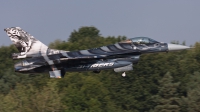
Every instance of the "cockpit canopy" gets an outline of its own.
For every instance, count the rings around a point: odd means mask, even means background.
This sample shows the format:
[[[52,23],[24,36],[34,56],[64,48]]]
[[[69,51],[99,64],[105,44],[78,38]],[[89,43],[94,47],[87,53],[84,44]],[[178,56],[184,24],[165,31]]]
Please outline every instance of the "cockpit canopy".
[[[135,44],[133,43],[138,44],[145,44],[154,43],[158,43],[158,42],[150,38],[146,37],[134,37],[136,38],[132,38],[121,42],[122,43],[132,43]]]

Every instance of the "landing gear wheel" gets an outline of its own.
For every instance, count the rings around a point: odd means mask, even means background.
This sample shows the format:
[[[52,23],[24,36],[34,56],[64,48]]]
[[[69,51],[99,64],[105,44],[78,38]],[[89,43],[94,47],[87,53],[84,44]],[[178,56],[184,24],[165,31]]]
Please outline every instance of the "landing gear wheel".
[[[125,77],[126,75],[125,71],[123,74],[122,72],[122,77]]]

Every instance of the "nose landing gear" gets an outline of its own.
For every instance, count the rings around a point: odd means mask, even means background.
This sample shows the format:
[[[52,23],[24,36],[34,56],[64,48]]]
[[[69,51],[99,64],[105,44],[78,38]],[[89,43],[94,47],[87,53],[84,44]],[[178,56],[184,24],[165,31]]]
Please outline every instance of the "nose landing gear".
[[[122,77],[125,77],[126,75],[126,73],[124,71],[122,74]]]

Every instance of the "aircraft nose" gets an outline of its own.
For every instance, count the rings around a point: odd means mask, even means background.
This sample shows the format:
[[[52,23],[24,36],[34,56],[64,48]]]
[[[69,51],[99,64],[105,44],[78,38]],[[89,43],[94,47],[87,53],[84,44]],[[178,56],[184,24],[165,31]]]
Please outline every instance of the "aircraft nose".
[[[182,45],[172,44],[168,44],[168,50],[171,51],[175,51],[179,50],[190,49],[191,47],[186,46]]]

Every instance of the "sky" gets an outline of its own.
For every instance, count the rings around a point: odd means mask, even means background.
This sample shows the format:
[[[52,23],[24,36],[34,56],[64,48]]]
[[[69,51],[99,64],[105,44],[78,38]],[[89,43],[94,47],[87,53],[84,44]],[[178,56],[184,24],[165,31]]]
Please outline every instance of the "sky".
[[[0,2],[0,46],[7,46],[12,44],[10,40],[6,34],[3,29],[10,27],[20,27],[26,31],[45,44],[48,45],[57,39],[63,40],[67,41],[68,37],[74,30],[78,30],[80,27],[87,26],[93,26],[100,30],[100,34],[105,37],[110,36],[126,36],[127,38],[131,38],[141,36],[149,37],[158,41],[163,42],[169,43],[172,41],[177,41],[181,42],[186,41],[186,45],[192,45],[196,42],[200,42],[200,0],[97,0],[51,0],[33,0],[35,1],[19,0],[15,1],[11,0],[5,0]]]

